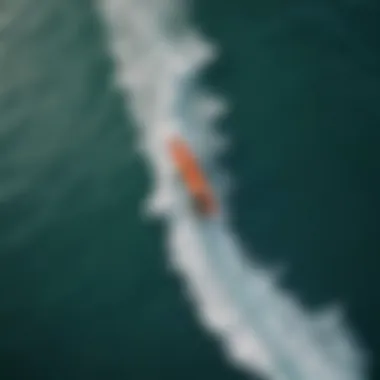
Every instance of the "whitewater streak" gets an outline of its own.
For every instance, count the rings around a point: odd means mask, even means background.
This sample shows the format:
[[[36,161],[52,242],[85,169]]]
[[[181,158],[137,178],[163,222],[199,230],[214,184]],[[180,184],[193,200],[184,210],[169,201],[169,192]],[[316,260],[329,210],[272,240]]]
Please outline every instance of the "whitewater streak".
[[[216,57],[215,45],[208,44],[188,22],[186,5],[183,1],[157,0],[102,0],[98,5],[106,23],[110,48],[115,60],[117,85],[125,94],[127,107],[134,115],[138,128],[141,152],[146,158],[155,181],[155,189],[148,201],[146,211],[164,216],[168,225],[168,248],[171,264],[183,277],[187,294],[192,301],[204,326],[216,335],[229,359],[250,374],[260,374],[271,380],[357,380],[365,378],[366,368],[364,355],[345,326],[338,308],[314,315],[305,311],[293,298],[278,287],[275,275],[247,256],[237,242],[227,222],[228,214],[225,208],[227,189],[226,177],[215,166],[215,157],[225,145],[215,128],[216,121],[226,109],[226,105],[219,99],[206,93],[197,82],[197,74]],[[223,218],[218,221],[201,221],[194,216],[168,158],[164,141],[174,131],[179,131],[185,136],[205,167],[224,209]]]

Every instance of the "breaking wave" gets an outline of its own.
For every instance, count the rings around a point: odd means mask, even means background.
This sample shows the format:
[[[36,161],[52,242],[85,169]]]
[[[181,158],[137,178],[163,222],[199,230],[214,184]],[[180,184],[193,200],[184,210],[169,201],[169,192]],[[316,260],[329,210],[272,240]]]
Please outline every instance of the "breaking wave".
[[[160,0],[104,0],[98,4],[107,28],[110,48],[116,63],[116,85],[125,93],[126,105],[133,114],[138,129],[139,149],[147,160],[154,182],[154,190],[147,201],[145,210],[148,214],[165,216],[168,227],[168,250],[171,265],[182,275],[187,295],[191,299],[204,326],[216,336],[230,361],[251,374],[260,374],[269,379],[284,380],[356,380],[366,378],[366,364],[363,351],[357,344],[345,325],[340,309],[337,307],[316,315],[308,312],[293,298],[277,285],[275,275],[244,253],[229,226],[225,199],[228,193],[228,177],[215,165],[215,159],[227,144],[214,127],[227,108],[223,100],[207,93],[197,81],[197,74],[218,55],[216,46],[207,42],[189,22],[187,4],[182,1]],[[166,154],[164,140],[174,131],[181,131],[200,159],[224,208],[222,218],[217,221],[201,221],[194,216]]]

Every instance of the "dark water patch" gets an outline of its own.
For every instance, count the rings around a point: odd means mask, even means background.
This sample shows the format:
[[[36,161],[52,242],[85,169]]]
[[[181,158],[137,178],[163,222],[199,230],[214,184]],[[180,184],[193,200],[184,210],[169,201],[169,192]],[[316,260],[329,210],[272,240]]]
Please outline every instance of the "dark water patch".
[[[347,308],[349,319],[376,356],[379,351],[380,336],[376,322],[380,309],[374,289],[378,283],[377,276],[379,241],[379,183],[378,169],[380,159],[377,148],[380,142],[379,127],[379,52],[375,42],[377,38],[374,14],[380,10],[373,3],[309,2],[301,4],[289,3],[271,7],[272,2],[266,4],[241,2],[240,7],[225,2],[217,16],[212,19],[212,3],[198,5],[198,19],[204,27],[206,34],[221,42],[223,48],[222,61],[208,71],[208,82],[216,89],[222,88],[229,93],[234,107],[232,113],[224,122],[222,128],[232,136],[234,146],[225,161],[240,185],[232,200],[234,224],[245,242],[266,263],[289,263],[290,271],[284,282],[313,309],[340,299]],[[376,366],[373,377],[378,376]]]

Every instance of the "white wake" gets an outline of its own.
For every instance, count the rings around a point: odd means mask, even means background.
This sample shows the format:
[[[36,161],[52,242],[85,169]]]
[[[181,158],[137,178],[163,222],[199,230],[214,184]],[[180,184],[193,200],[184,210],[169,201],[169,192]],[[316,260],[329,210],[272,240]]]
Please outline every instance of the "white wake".
[[[107,26],[110,48],[116,63],[116,84],[124,92],[127,107],[133,114],[139,131],[140,151],[146,158],[154,180],[154,190],[148,200],[145,212],[165,217],[168,225],[168,249],[171,264],[183,278],[184,285],[204,326],[217,336],[229,360],[252,374],[260,374],[271,380],[357,380],[366,378],[366,367],[363,352],[357,345],[345,326],[338,308],[316,315],[307,312],[292,297],[277,286],[274,275],[246,255],[236,240],[228,224],[228,211],[224,209],[223,219],[218,221],[201,221],[194,216],[167,156],[164,140],[172,131],[181,131],[202,162],[223,206],[228,188],[227,176],[215,165],[215,157],[226,146],[226,142],[215,129],[216,120],[226,111],[226,105],[219,99],[208,94],[197,82],[197,73],[216,57],[216,47],[207,42],[188,22],[186,5],[183,1],[157,0],[102,0],[98,6]]]

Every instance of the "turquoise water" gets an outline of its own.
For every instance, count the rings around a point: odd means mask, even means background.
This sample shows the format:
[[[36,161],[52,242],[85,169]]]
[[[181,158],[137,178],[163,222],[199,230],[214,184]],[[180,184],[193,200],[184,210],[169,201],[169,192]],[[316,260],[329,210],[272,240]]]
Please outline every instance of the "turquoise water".
[[[113,65],[107,50],[102,23],[90,2],[11,1],[3,10],[1,64],[0,189],[0,301],[0,376],[6,379],[127,378],[206,378],[238,379],[244,376],[226,363],[217,344],[199,327],[190,304],[183,298],[180,280],[168,267],[164,241],[164,226],[158,221],[141,219],[141,209],[152,184],[145,163],[134,149],[136,140],[133,118],[124,110],[122,96],[113,86]],[[373,3],[276,4],[272,2],[254,5],[248,2],[197,3],[194,18],[207,35],[217,40],[223,49],[221,59],[207,73],[204,80],[231,100],[233,109],[223,125],[233,144],[224,161],[239,185],[231,200],[233,219],[241,238],[267,263],[287,262],[289,271],[283,283],[312,308],[340,299],[346,307],[349,322],[375,354],[380,337],[377,325],[379,310],[376,293],[379,204],[378,200],[379,84],[376,17],[379,11]]]

